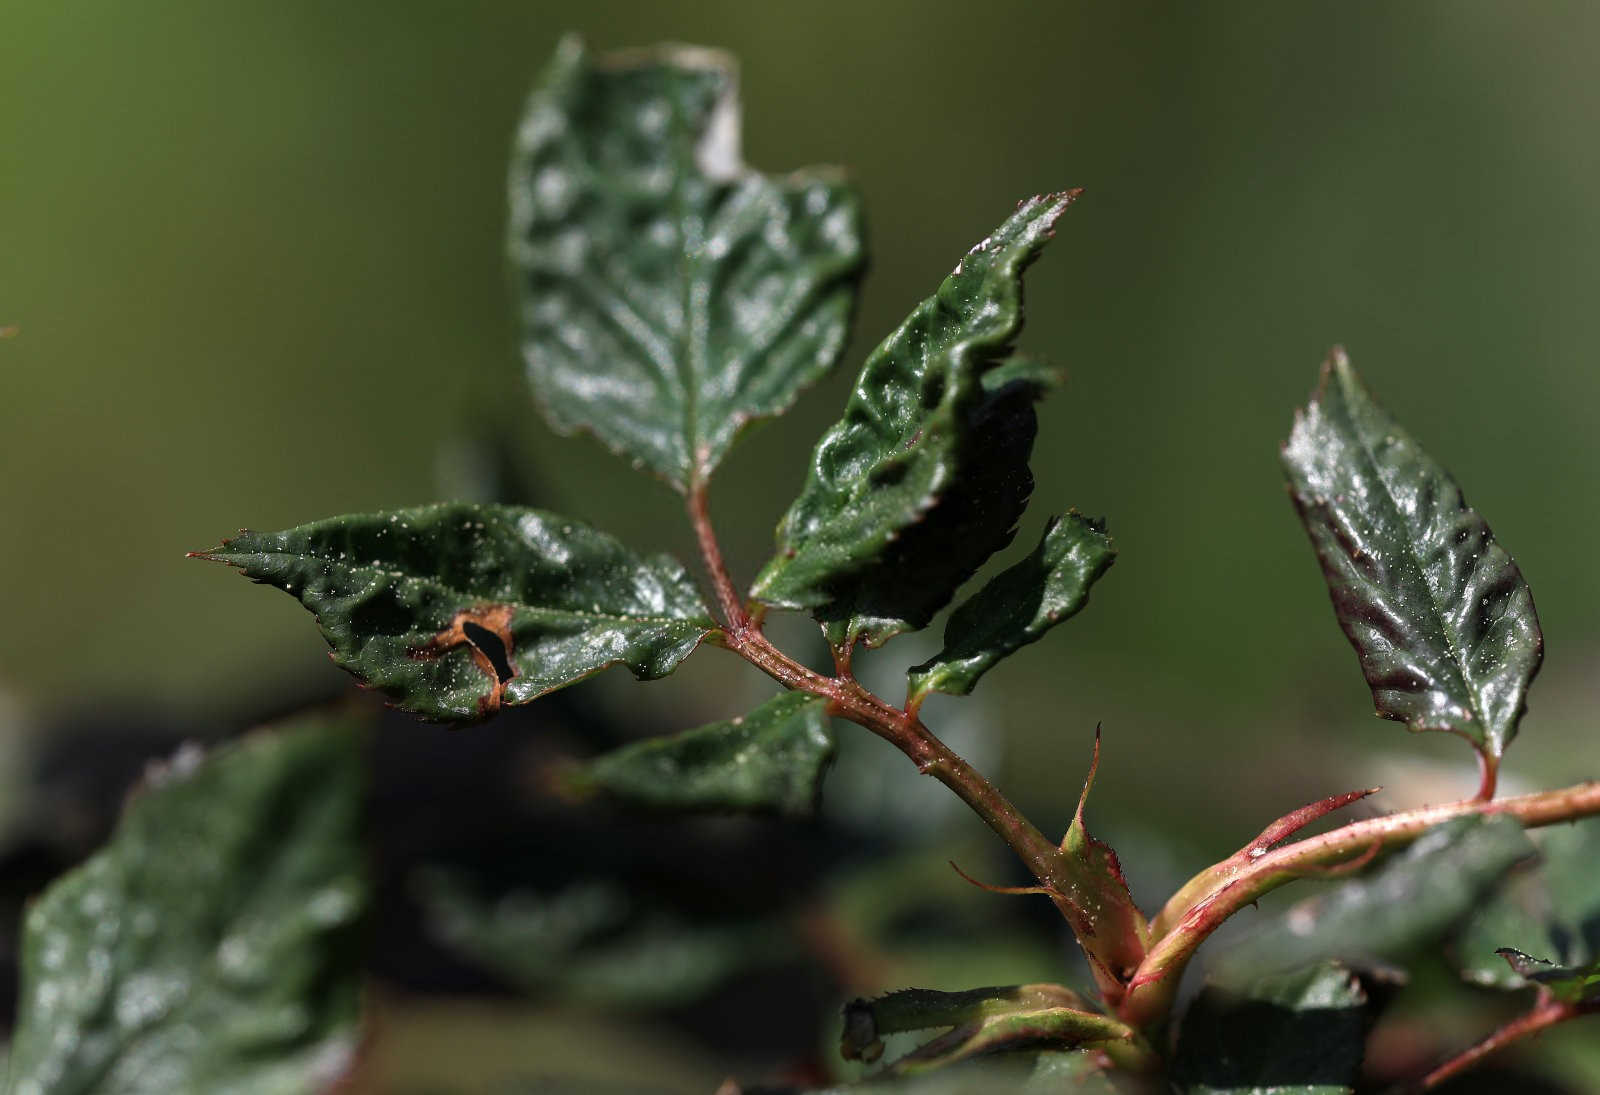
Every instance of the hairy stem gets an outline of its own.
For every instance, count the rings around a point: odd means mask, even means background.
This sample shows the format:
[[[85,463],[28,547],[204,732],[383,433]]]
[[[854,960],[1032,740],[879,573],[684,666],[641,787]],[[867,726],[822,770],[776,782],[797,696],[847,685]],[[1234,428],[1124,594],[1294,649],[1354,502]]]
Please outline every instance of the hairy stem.
[[[1185,966],[1203,940],[1233,913],[1289,881],[1372,853],[1374,848],[1394,848],[1408,844],[1433,826],[1457,817],[1474,814],[1510,814],[1529,828],[1600,814],[1600,781],[1590,781],[1567,788],[1490,801],[1475,799],[1412,810],[1358,822],[1272,850],[1257,840],[1227,859],[1201,873],[1184,886],[1153,923],[1157,937],[1131,981],[1118,1013],[1131,1025],[1142,1028],[1161,1019],[1170,1008]]]
[[[1585,1004],[1564,1002],[1546,996],[1529,1012],[1509,1022],[1478,1043],[1442,1064],[1427,1074],[1419,1083],[1416,1090],[1423,1091],[1431,1090],[1478,1064],[1485,1058],[1514,1043],[1543,1031],[1561,1022],[1583,1015],[1600,1011],[1600,1003]]]
[[[946,785],[1009,846],[1050,895],[1051,899],[1072,924],[1076,913],[1066,895],[1071,883],[1064,873],[1060,848],[1032,824],[992,783],[932,733],[913,710],[897,708],[858,683],[848,672],[848,659],[835,658],[839,674],[830,678],[802,665],[774,646],[762,632],[760,618],[751,616],[727,570],[710,517],[704,484],[695,484],[687,495],[687,510],[726,622],[723,631],[710,639],[736,653],[786,687],[826,698],[830,714],[858,724],[892,744],[916,764],[919,770]],[[1124,987],[1088,941],[1080,936],[1101,991],[1112,1004],[1121,998]]]

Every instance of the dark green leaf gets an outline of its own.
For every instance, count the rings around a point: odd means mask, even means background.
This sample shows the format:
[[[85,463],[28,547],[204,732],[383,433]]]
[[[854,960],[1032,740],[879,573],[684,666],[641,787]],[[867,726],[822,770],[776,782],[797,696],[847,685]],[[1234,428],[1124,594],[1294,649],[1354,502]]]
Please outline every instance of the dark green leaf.
[[[1316,394],[1297,420],[1282,455],[1296,505],[1321,562],[1338,620],[1358,653],[1379,714],[1419,730],[1451,730],[1475,742],[1491,759],[1500,757],[1526,707],[1526,691],[1542,660],[1542,637],[1531,594],[1518,568],[1445,470],[1373,401],[1342,352],[1337,349],[1325,364]]]
[[[1181,1025],[1173,1077],[1185,1095],[1267,1095],[1342,1095],[1353,1091],[1361,1071],[1368,1020],[1368,996],[1352,972],[1332,962],[1293,972],[1267,977],[1228,989],[1209,985],[1189,1008]]]
[[[567,39],[529,102],[516,142],[511,175],[511,254],[520,279],[527,371],[547,414],[557,428],[590,430],[610,447],[682,489],[708,476],[749,420],[782,413],[803,387],[827,372],[842,351],[864,255],[857,198],[835,171],[807,171],[771,180],[741,163],[738,89],[731,59],[714,51],[672,45],[593,61],[575,39]]]
[[[1283,915],[1266,922],[1227,957],[1226,968],[1238,971],[1275,970],[1298,966],[1321,958],[1397,959],[1442,937],[1474,910],[1517,863],[1532,857],[1535,849],[1517,820],[1508,815],[1464,816],[1435,826],[1369,876],[1357,879],[1292,905]]]
[[[596,789],[636,804],[669,809],[730,810],[770,810],[794,816],[808,816],[814,812],[823,777],[836,749],[824,699],[790,691],[776,696],[746,716],[704,726],[673,736],[642,741],[608,753],[577,768],[570,777],[578,790]]]
[[[1066,1048],[1128,1037],[1128,1028],[1119,1021],[1098,1012],[1070,990],[1057,985],[1039,984],[945,992],[920,989],[901,990],[873,1000],[856,999],[845,1007],[841,1052],[846,1059],[873,1061],[884,1052],[881,1035],[938,1028],[950,1028],[893,1063],[895,1071],[908,1072],[941,1067],[982,1054],[1018,1048]]]
[[[418,896],[428,915],[431,931],[441,941],[528,992],[555,992],[566,998],[596,1004],[637,1008],[668,1007],[692,1003],[734,976],[792,959],[796,948],[780,927],[764,922],[698,922],[691,925],[661,911],[638,914],[622,888],[591,881],[552,895],[515,891],[494,901],[483,899],[458,877],[432,870],[418,876]]]
[[[985,559],[1008,543],[1033,485],[1027,462],[1035,430],[1032,404],[1042,391],[1041,375],[1032,364],[997,371],[1022,325],[1022,271],[1037,257],[1075,192],[1031,198],[989,238],[972,249],[938,290],[868,357],[841,419],[819,441],[802,491],[778,527],[776,555],[756,580],[753,596],[773,606],[812,610],[838,647],[861,639],[875,646],[900,631],[923,627]]]
[[[358,1040],[359,950],[352,935],[366,900],[359,818],[364,766],[360,735],[336,721],[312,719],[272,732],[261,732],[207,755],[187,745],[134,796],[109,846],[53,885],[29,910],[25,925],[20,1016],[12,1057],[11,1090],[19,1095],[169,1095],[174,1092],[234,1092],[243,1095],[297,1095],[330,1089],[352,1062]]]
[[[1455,945],[1464,976],[1475,983],[1510,989],[1525,988],[1530,980],[1542,983],[1569,997],[1591,995],[1600,989],[1600,904],[1600,823],[1592,820],[1563,828],[1543,830],[1539,835],[1540,863],[1533,869],[1520,873],[1472,915]]]
[[[1025,560],[1003,572],[953,612],[946,626],[944,649],[935,657],[909,671],[913,697],[937,691],[961,695],[970,694],[978,679],[1007,655],[1041,638],[1048,629],[1078,613],[1087,603],[1090,588],[1110,567],[1116,555],[1102,524],[1073,513],[1052,519],[1036,549]]]
[[[612,665],[625,665],[641,680],[668,675],[714,626],[683,567],[668,556],[637,557],[613,538],[574,520],[539,510],[507,506],[446,504],[371,514],[338,517],[275,533],[244,532],[203,557],[237,566],[251,579],[283,588],[313,612],[339,666],[395,698],[398,705],[437,720],[466,720],[488,715],[504,704],[523,704]]]

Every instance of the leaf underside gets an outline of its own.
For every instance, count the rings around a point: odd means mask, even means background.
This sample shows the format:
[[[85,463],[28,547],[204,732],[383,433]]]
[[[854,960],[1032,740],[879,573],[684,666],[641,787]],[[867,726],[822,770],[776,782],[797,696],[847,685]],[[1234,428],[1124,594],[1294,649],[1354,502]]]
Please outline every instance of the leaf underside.
[[[548,417],[558,429],[590,431],[608,446],[682,490],[708,476],[750,420],[779,414],[836,362],[846,338],[865,253],[857,197],[835,170],[811,170],[769,179],[741,163],[737,79],[731,58],[711,50],[673,46],[592,59],[575,38],[568,38],[528,103],[516,140],[510,177],[510,252],[518,283],[527,374]]]
[[[667,809],[771,811],[792,816],[809,816],[814,812],[823,778],[836,750],[824,699],[793,691],[777,695],[746,716],[703,726],[675,735],[631,744],[583,764],[571,774],[577,789],[603,791],[608,795],[638,805]]]
[[[108,846],[52,886],[28,911],[24,929],[19,1023],[11,1055],[11,1091],[75,1095],[168,1095],[173,1092],[232,1092],[241,1095],[297,1095],[330,1089],[353,1062],[359,1039],[360,946],[353,935],[366,901],[359,814],[364,771],[362,736],[334,720],[310,719],[276,731],[263,731],[205,756],[189,745],[135,795]]]
[[[933,691],[969,695],[980,677],[1012,652],[1041,638],[1051,628],[1076,614],[1087,604],[1090,588],[1112,565],[1116,554],[1102,524],[1073,513],[1051,519],[1037,547],[1026,559],[997,576],[952,613],[945,629],[944,648],[934,657],[909,671],[911,694],[919,697]]]
[[[1516,565],[1446,472],[1373,400],[1340,350],[1324,364],[1318,392],[1297,419],[1282,454],[1294,501],[1322,565],[1338,620],[1357,652],[1379,714],[1419,730],[1449,730],[1466,737],[1493,759],[1502,755],[1526,707],[1526,692],[1542,660],[1542,637],[1531,593]]]
[[[439,721],[476,720],[508,704],[522,704],[613,665],[625,665],[641,681],[668,675],[715,626],[682,566],[667,556],[640,557],[590,526],[545,511],[505,505],[442,504],[373,514],[341,516],[275,533],[244,532],[203,557],[235,565],[251,578],[287,591],[313,612],[337,663],[408,710]]]
[[[776,554],[757,579],[752,595],[771,606],[813,611],[836,647],[864,641],[874,646],[903,631],[923,627],[985,559],[1008,543],[1033,485],[1027,462],[1036,428],[1032,405],[1045,388],[1042,371],[1026,361],[1000,367],[1022,325],[1022,274],[1052,235],[1055,223],[1076,196],[1075,191],[1030,198],[993,234],[970,251],[936,292],[868,356],[841,418],[818,442],[801,492],[779,525]]]
[[[1330,962],[1224,989],[1210,984],[1195,1000],[1183,1019],[1174,1065],[1176,1089],[1188,1095],[1238,1095],[1271,1092],[1275,1095],[1342,1095],[1353,1092],[1361,1071],[1368,1020],[1368,995],[1350,970]]]

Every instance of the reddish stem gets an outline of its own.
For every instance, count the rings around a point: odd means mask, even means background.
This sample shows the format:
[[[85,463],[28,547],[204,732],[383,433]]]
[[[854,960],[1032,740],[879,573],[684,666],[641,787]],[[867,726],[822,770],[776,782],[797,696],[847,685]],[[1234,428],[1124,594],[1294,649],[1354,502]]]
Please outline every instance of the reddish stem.
[[[848,662],[838,666],[839,675],[829,678],[797,662],[775,647],[762,632],[760,617],[752,617],[729,574],[711,521],[704,483],[694,483],[686,496],[687,509],[705,565],[726,621],[724,629],[710,639],[734,652],[785,686],[827,699],[830,713],[860,725],[894,745],[916,764],[919,770],[946,785],[999,835],[1024,863],[1071,924],[1074,913],[1065,894],[1070,885],[1063,873],[1060,851],[994,785],[926,728],[913,708],[898,709],[859,684],[848,672]],[[1112,1004],[1121,998],[1124,987],[1096,952],[1093,939],[1080,938],[1103,994]]]
[[[698,480],[691,485],[686,497],[686,504],[702,557],[727,624],[731,631],[749,627],[752,620],[727,569],[709,514],[706,484]]]
[[[1594,1002],[1583,1004],[1562,1002],[1546,995],[1530,1012],[1509,1022],[1478,1043],[1432,1070],[1418,1084],[1417,1091],[1431,1090],[1481,1062],[1484,1058],[1521,1040],[1539,1033],[1561,1022],[1600,1010],[1600,1003]]]
[[[1316,870],[1363,855],[1374,845],[1391,848],[1410,843],[1431,827],[1459,816],[1509,813],[1528,828],[1600,814],[1600,781],[1590,781],[1572,787],[1489,801],[1473,799],[1368,819],[1253,856],[1255,843],[1200,874],[1183,887],[1152,925],[1154,941],[1130,982],[1119,1014],[1137,1028],[1156,1021],[1170,1009],[1183,969],[1204,939],[1232,914],[1277,887]]]

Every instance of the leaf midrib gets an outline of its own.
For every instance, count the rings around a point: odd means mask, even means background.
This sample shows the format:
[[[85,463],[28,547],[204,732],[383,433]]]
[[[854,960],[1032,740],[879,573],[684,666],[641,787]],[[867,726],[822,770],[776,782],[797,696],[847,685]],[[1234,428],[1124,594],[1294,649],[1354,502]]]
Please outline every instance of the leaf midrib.
[[[1384,497],[1407,535],[1404,544],[1405,554],[1414,566],[1428,595],[1429,604],[1445,643],[1452,667],[1456,670],[1473,716],[1482,730],[1486,746],[1493,746],[1492,737],[1498,732],[1490,724],[1468,671],[1463,654],[1449,623],[1449,618],[1442,608],[1439,595],[1416,548],[1410,525],[1396,499],[1388,478],[1384,473],[1366,434],[1351,411],[1349,395],[1345,393],[1346,416],[1363,458],[1377,481],[1382,484]],[[1395,426],[1386,432],[1397,435],[1402,432]]]
[[[624,615],[583,610],[554,608],[532,605],[519,599],[511,600],[501,599],[465,590],[431,576],[402,571],[405,577],[434,586],[463,601],[487,601],[498,604],[510,604],[518,610],[536,617],[578,619],[624,623],[690,624],[698,626],[700,621],[694,617],[639,615]],[[387,577],[396,572],[394,568],[385,569],[378,563],[335,564],[347,572],[375,572],[374,577]],[[250,554],[300,561],[307,558],[307,554],[287,551],[259,551]]]

